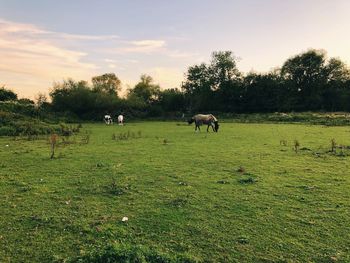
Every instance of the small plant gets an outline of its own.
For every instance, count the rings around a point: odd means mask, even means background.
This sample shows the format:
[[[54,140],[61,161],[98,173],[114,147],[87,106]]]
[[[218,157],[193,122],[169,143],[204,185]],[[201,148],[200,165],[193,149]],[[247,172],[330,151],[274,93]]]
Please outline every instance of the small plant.
[[[90,134],[88,133],[86,133],[82,135],[81,140],[81,144],[88,144],[90,140]]]
[[[240,166],[237,170],[237,172],[244,174],[246,171],[246,169],[242,166]]]
[[[58,135],[56,134],[52,134],[50,137],[50,139],[51,153],[50,159],[53,159],[54,157],[56,147],[57,143]]]
[[[217,183],[220,184],[229,184],[229,182],[225,180],[218,180]]]
[[[341,157],[345,157],[346,155],[347,154],[343,151],[346,149],[346,146],[342,145],[339,145],[338,148],[340,148],[340,152],[337,156]]]
[[[285,146],[287,146],[287,140],[282,139],[281,141],[280,139],[280,145]]]
[[[174,199],[169,202],[170,206],[171,206],[179,208],[183,207],[188,203],[188,199],[187,198],[183,198],[179,197]]]
[[[110,194],[115,195],[122,195],[126,193],[130,188],[130,186],[128,185],[119,185],[114,179],[108,187],[107,185],[107,190]]]
[[[252,177],[247,177],[249,178],[245,178],[239,179],[239,183],[242,184],[252,184],[256,182],[256,181],[257,180]]]
[[[331,152],[336,153],[336,150],[337,144],[334,138],[331,140]]]
[[[294,140],[294,150],[297,154],[298,153],[300,146],[300,144],[298,140]]]
[[[128,132],[120,133],[118,135],[112,134],[112,140],[125,140],[132,139],[136,138],[135,133],[130,131],[126,131]]]

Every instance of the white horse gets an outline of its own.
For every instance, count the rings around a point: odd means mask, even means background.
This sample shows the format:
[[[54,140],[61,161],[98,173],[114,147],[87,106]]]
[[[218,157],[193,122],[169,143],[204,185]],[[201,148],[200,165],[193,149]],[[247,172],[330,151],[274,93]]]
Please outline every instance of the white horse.
[[[118,117],[118,123],[119,125],[123,125],[124,123],[123,122],[124,118],[123,115],[120,114]]]
[[[105,123],[108,125],[113,124],[113,121],[110,115],[105,115],[104,118]]]
[[[209,127],[213,127],[212,128],[214,132],[218,132],[219,126],[218,121],[214,115],[210,114],[205,115],[203,114],[198,114],[196,115],[195,115],[190,119],[188,121],[189,124],[193,124],[191,123],[195,122],[195,131],[197,131],[197,128],[200,132],[200,126],[204,124],[208,125],[207,128],[207,132],[209,132]]]

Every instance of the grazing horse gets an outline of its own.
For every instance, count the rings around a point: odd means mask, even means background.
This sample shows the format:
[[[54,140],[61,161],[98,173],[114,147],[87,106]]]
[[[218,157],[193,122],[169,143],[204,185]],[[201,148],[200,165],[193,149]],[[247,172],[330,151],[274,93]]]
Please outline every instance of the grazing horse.
[[[113,121],[110,115],[105,115],[104,118],[104,120],[107,125],[112,124],[113,124]]]
[[[214,132],[218,132],[219,126],[218,121],[215,116],[214,116],[211,114],[203,115],[205,114],[198,114],[196,115],[195,115],[190,119],[188,121],[189,124],[193,124],[191,123],[195,122],[195,131],[197,131],[197,128],[200,132],[200,126],[203,124],[209,125],[207,127],[207,132],[209,132],[209,127],[213,127],[212,128]]]
[[[119,125],[123,125],[123,121],[124,119],[123,115],[120,114],[118,117],[118,123]]]

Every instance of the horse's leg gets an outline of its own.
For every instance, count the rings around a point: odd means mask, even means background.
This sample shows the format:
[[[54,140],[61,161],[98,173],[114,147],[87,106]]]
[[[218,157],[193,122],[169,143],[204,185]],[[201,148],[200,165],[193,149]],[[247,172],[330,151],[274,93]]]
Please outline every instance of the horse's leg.
[[[208,124],[207,128],[207,132],[209,132],[209,128],[210,124]]]

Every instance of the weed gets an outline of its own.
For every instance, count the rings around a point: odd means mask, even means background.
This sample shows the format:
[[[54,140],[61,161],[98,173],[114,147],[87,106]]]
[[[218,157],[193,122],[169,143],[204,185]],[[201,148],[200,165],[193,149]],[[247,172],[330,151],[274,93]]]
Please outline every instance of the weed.
[[[238,180],[240,184],[252,184],[257,182],[257,180],[252,177],[247,177],[249,178],[242,178]]]
[[[336,153],[337,144],[334,138],[332,139],[331,140],[331,152]]]
[[[90,134],[87,132],[81,136],[81,144],[89,144],[90,140]]]
[[[248,244],[249,242],[248,238],[244,236],[242,236],[238,238],[237,241],[238,243],[243,244]]]
[[[58,136],[57,134],[53,134],[50,136],[50,140],[51,152],[50,159],[53,159],[54,157],[56,147],[57,143]]]
[[[178,198],[174,198],[176,199],[170,201],[169,204],[174,207],[179,208],[183,207],[188,203],[188,199],[179,197]]]
[[[114,179],[106,188],[107,192],[113,195],[120,195],[124,194],[130,189],[130,185],[119,185]]]
[[[224,180],[218,180],[217,183],[220,184],[229,184],[229,182]]]
[[[287,146],[287,140],[283,139],[281,140],[280,141],[280,145],[285,146]]]
[[[242,166],[240,166],[237,170],[237,172],[241,173],[245,173],[246,171],[244,167]]]
[[[141,131],[138,131],[136,135],[135,132],[131,131],[126,131],[128,132],[122,132],[116,135],[114,132],[112,135],[112,140],[124,140],[140,138],[142,137],[142,135]]]
[[[298,153],[300,146],[300,144],[298,140],[294,140],[294,150],[297,154]]]

